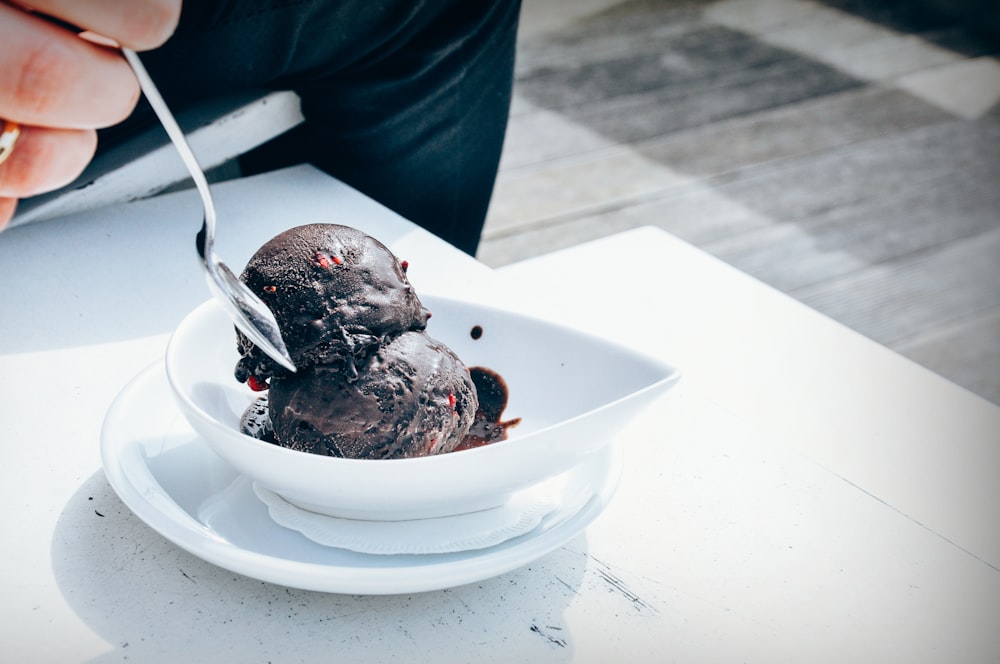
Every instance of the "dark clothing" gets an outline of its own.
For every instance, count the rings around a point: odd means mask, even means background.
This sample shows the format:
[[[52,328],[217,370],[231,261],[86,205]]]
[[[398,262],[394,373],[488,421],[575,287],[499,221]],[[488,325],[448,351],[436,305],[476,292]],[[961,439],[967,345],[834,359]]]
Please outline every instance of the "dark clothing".
[[[168,103],[176,112],[210,97],[251,91],[292,90],[300,95],[305,123],[240,159],[245,175],[297,163],[310,162],[472,255],[476,251],[493,187],[510,105],[519,0],[187,0],[175,35],[163,47],[140,56]],[[101,132],[101,149],[113,146],[137,128],[156,124],[150,109],[143,103],[125,124]]]

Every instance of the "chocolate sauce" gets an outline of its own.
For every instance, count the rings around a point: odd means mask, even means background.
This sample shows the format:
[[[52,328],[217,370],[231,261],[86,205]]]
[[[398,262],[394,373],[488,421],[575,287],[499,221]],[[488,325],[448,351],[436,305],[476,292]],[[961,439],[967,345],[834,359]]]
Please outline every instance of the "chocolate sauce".
[[[521,422],[520,417],[502,421],[503,413],[507,406],[509,395],[507,384],[499,374],[490,369],[478,366],[469,368],[470,375],[476,388],[479,405],[471,429],[454,451],[476,448],[507,439],[507,430]],[[240,423],[241,432],[252,437],[277,445],[269,418],[267,396],[263,395],[254,401],[243,414]]]
[[[476,389],[479,404],[472,427],[455,451],[479,447],[506,439],[508,429],[520,423],[521,417],[505,421],[501,420],[507,405],[509,394],[507,384],[499,374],[488,368],[476,366],[468,368]]]

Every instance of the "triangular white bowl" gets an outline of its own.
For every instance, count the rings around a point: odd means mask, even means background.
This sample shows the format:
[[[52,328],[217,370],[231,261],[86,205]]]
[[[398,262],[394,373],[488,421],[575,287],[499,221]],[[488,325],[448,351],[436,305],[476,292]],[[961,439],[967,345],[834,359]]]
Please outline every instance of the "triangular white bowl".
[[[430,457],[394,460],[362,460],[325,457],[286,449],[239,433],[240,416],[258,395],[234,380],[233,371],[237,357],[234,328],[221,308],[210,300],[186,316],[171,337],[166,354],[166,371],[176,399],[189,422],[210,447],[242,473],[301,508],[338,517],[374,520],[400,520],[437,517],[488,509],[502,504],[515,492],[565,472],[612,442],[618,431],[680,379],[677,369],[656,359],[586,333],[507,310],[441,297],[421,296],[424,305],[433,313],[427,333],[450,346],[468,366],[484,366],[504,377],[511,397],[504,418],[521,418],[521,424],[509,430],[509,439],[479,448]],[[473,327],[483,332],[473,339]]]

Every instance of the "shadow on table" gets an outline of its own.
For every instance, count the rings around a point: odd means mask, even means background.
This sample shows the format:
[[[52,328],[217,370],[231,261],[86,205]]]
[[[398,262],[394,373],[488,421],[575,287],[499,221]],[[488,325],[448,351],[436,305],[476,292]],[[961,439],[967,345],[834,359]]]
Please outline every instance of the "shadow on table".
[[[168,332],[187,311],[210,296],[204,281],[197,271],[193,238],[201,219],[196,208],[181,204],[180,220],[163,234],[142,219],[104,219],[99,211],[74,218],[37,222],[0,233],[0,272],[5,283],[5,294],[0,296],[5,318],[4,353],[55,349],[115,341]],[[190,236],[181,245],[180,229]]]
[[[119,661],[123,656],[141,662],[210,661],[263,661],[293,654],[299,660],[453,661],[570,660],[574,650],[562,614],[581,587],[588,559],[585,535],[525,567],[489,580],[445,590],[397,596],[351,596],[297,590],[259,581],[214,566],[172,545],[136,517],[119,499],[101,471],[86,479],[65,507],[57,523],[52,544],[53,573],[66,600],[84,623],[116,648],[94,662]]]
[[[69,217],[25,224],[0,233],[0,264],[1,353],[37,351],[111,342],[170,332],[189,311],[211,296],[195,250],[195,237],[202,223],[202,208],[194,191],[182,191],[126,205],[104,208]],[[303,222],[347,220],[391,245],[409,230],[397,215],[315,170],[292,168],[269,175],[263,180],[249,178],[214,189],[219,219],[217,250],[237,274],[255,250],[276,233]],[[289,212],[289,200],[296,200],[294,214]]]

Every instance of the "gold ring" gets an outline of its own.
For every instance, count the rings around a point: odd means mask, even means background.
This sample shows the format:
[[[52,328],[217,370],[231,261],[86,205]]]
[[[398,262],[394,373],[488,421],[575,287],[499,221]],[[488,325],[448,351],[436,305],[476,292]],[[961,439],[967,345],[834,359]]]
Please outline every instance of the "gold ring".
[[[0,165],[11,155],[20,134],[20,126],[16,123],[9,120],[3,120],[3,129],[0,133]]]

